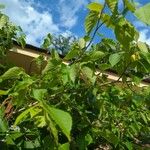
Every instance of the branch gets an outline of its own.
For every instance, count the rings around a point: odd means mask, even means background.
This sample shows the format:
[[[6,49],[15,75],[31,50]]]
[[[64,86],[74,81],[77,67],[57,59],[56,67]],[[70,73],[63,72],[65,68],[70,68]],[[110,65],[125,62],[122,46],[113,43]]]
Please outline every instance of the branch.
[[[91,44],[93,41],[96,34],[99,29],[105,22],[105,21],[100,24],[100,20],[102,16],[104,10],[106,6],[106,2],[105,2],[103,7],[100,13],[99,20],[98,18],[97,24],[92,37],[88,45],[84,48],[83,47],[83,51],[79,58],[76,60],[75,60],[68,65],[71,65],[76,62],[80,61],[80,60],[84,54],[85,52]]]

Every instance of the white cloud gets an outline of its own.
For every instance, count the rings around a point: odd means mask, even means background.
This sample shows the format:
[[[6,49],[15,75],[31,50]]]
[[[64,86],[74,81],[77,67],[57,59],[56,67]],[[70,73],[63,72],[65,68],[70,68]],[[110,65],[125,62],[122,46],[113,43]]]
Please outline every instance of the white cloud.
[[[77,14],[76,14],[80,9],[86,5],[88,1],[86,0],[72,0],[74,1],[66,0],[60,0],[59,2],[59,6],[58,11],[60,15],[61,25],[62,26],[70,29],[71,28],[76,25],[78,18]]]
[[[149,30],[148,29],[144,29],[140,31],[140,36],[139,41],[146,42],[149,46],[150,44],[150,36],[148,36],[149,34]]]
[[[145,42],[150,45],[150,27],[145,25],[143,22],[139,21],[134,21],[133,23],[138,30],[139,32],[140,38],[139,36],[139,41]]]
[[[46,34],[50,32],[51,33],[57,33],[60,31],[59,26],[60,25],[55,24],[52,17],[52,16],[53,15],[46,11],[42,12],[40,12],[33,7],[31,1],[30,2],[17,0],[4,0],[6,1],[0,0],[0,3],[2,3],[6,5],[5,13],[9,16],[12,21],[13,22],[17,25],[21,26],[27,36],[27,43],[33,44],[34,45],[39,46],[39,41],[41,41]]]

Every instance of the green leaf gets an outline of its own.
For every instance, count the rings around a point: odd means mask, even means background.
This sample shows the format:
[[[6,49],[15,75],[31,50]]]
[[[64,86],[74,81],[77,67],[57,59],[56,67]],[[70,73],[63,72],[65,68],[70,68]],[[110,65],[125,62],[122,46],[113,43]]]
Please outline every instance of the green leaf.
[[[33,97],[37,100],[41,102],[44,98],[47,92],[47,90],[45,89],[33,89]]]
[[[9,134],[8,136],[7,134],[6,139],[6,143],[9,145],[15,145],[15,143]]]
[[[79,41],[79,45],[81,49],[85,48],[86,44],[86,40],[85,42],[84,38],[80,38]]]
[[[0,132],[6,132],[8,130],[8,126],[7,122],[4,117],[4,108],[3,110],[2,106],[0,106]]]
[[[85,141],[87,146],[91,144],[93,141],[93,140],[90,134],[87,134],[85,137]]]
[[[65,144],[60,145],[58,149],[59,150],[70,150],[70,144],[69,143],[65,143]]]
[[[90,82],[94,84],[96,80],[96,76],[94,76],[94,69],[93,71],[90,67],[84,66],[81,71],[82,71],[82,74],[88,79],[90,80],[88,81],[92,81]]]
[[[143,58],[150,64],[150,53],[148,52],[144,52],[144,51],[140,53]]]
[[[25,134],[18,132],[12,132],[10,136],[13,140],[17,140],[15,139],[19,138]]]
[[[102,132],[99,134],[109,142],[113,144],[114,146],[118,146],[117,145],[119,142],[119,140],[117,136],[113,133],[108,130],[105,131],[107,132]]]
[[[37,125],[37,127],[42,128],[45,126],[46,126],[46,121],[44,116],[41,116],[39,115],[35,117],[34,118],[35,122],[34,120],[35,125]],[[38,113],[39,113],[39,112],[38,111]]]
[[[117,40],[128,50],[130,42],[135,41],[137,41],[138,34],[136,30],[133,25],[129,23],[126,19],[122,18],[121,18],[117,25],[115,27],[115,35]]]
[[[150,9],[150,3],[149,3],[145,5],[137,9],[136,9],[135,13],[134,13],[137,18],[148,25],[150,25],[150,17],[149,13]]]
[[[0,90],[0,96],[3,95],[7,95],[8,93],[8,91]]]
[[[18,78],[21,72],[22,74],[23,71],[24,70],[18,67],[14,67],[12,68],[11,68],[7,71],[0,77],[2,80],[6,80],[16,78]]]
[[[22,48],[24,48],[26,44],[25,37],[26,39],[26,35],[25,34],[21,34],[19,38],[17,38],[17,43],[20,44],[21,44]]]
[[[60,128],[64,134],[65,134],[69,141],[71,140],[70,136],[70,132],[72,127],[72,118],[69,113],[66,112],[62,110],[55,108],[43,103],[43,107],[47,112],[52,119],[52,120],[56,121],[55,122]]]
[[[115,9],[117,4],[118,4],[118,0],[106,0],[106,2],[112,13],[113,12],[114,12]]]
[[[31,141],[24,141],[24,148],[27,149],[34,149],[35,147],[33,142]]]
[[[131,142],[128,141],[124,143],[128,149],[129,150],[133,150],[133,146]]]
[[[52,37],[50,33],[49,33],[44,40],[43,45],[42,43],[42,47],[46,49],[50,46],[52,41]]]
[[[74,83],[76,79],[77,75],[77,70],[78,72],[76,65],[74,64],[70,66],[69,71],[69,76],[72,82]]]
[[[121,59],[122,55],[122,53],[114,53],[116,54],[111,54],[109,57],[109,61],[112,67],[116,65]]]
[[[97,21],[98,21],[98,15],[99,13],[94,11],[90,11],[88,15],[86,16],[85,21],[85,30],[87,34],[88,35],[89,35],[95,26]]]
[[[65,57],[65,58],[63,59],[68,60],[72,59],[78,56],[79,54],[79,50],[77,49],[71,49]]]
[[[48,126],[52,133],[54,137],[54,139],[56,143],[57,145],[58,143],[58,129],[57,131],[56,126],[55,121],[54,123],[50,117],[49,117],[48,113],[46,113],[45,117],[46,119],[46,123],[47,121]]]
[[[103,13],[101,17],[101,19],[106,25],[108,27],[112,29],[116,28],[115,27],[115,25],[112,19],[110,18],[112,17],[107,14]]]
[[[0,28],[1,30],[4,26],[5,28],[5,26],[8,21],[8,17],[5,15],[1,15],[0,20]]]
[[[63,133],[67,136],[68,140],[71,140],[70,135],[70,133],[72,125],[72,118],[69,113],[68,113],[64,111],[53,107],[49,105],[44,101],[44,97],[47,92],[47,90],[43,89],[34,89],[33,92],[33,97],[41,102],[43,109],[49,114],[50,118],[52,118],[53,121],[55,121],[55,123],[59,126]]]
[[[146,125],[147,123],[148,125],[148,122],[145,114],[141,112],[140,113],[140,114],[142,118]]]
[[[140,51],[148,53],[148,49],[147,44],[139,41],[137,44],[139,49],[140,49]]]
[[[108,69],[112,67],[111,66],[110,64],[103,63],[105,64],[100,64],[99,67],[100,70],[104,70],[103,71]]]
[[[17,82],[19,83],[15,85],[14,90],[16,92],[20,91],[24,89],[26,89],[31,85],[32,85],[34,81],[30,78],[26,78],[28,79],[24,79],[23,81]]]
[[[16,126],[26,119],[27,118],[29,114],[31,109],[32,109],[34,108],[30,108],[25,110],[20,114],[19,113],[19,117],[18,115],[15,121],[14,126]]]
[[[99,51],[94,51],[90,53],[90,60],[93,61],[100,60],[105,54],[103,52]]]
[[[88,3],[87,7],[89,10],[99,12],[100,13],[103,7],[104,6],[99,3],[93,2],[89,4]]]
[[[124,0],[124,1],[126,8],[132,12],[136,12],[134,11],[136,10],[134,2],[130,2],[129,0]]]

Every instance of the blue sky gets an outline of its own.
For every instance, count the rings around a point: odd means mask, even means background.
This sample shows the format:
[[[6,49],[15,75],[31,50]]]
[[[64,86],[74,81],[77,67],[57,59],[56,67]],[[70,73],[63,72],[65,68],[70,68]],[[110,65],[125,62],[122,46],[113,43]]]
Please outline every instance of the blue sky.
[[[87,13],[86,5],[90,2],[95,0],[0,0],[0,4],[1,3],[5,4],[6,8],[5,8],[4,12],[10,17],[11,21],[17,25],[20,25],[27,36],[27,43],[37,46],[40,46],[41,42],[45,36],[49,33],[59,35],[57,34],[61,34],[65,36],[72,35],[76,35],[77,37],[81,37],[85,35],[84,26],[84,20]],[[140,32],[140,40],[149,44],[150,44],[150,27],[148,27],[142,23],[138,21],[137,21],[135,17],[129,14],[128,17]],[[103,33],[106,37],[114,38],[114,36],[111,30],[107,30],[104,26],[99,33]],[[141,6],[149,2],[150,2],[149,0],[136,0]],[[104,1],[102,0],[98,0],[97,1],[102,2]]]

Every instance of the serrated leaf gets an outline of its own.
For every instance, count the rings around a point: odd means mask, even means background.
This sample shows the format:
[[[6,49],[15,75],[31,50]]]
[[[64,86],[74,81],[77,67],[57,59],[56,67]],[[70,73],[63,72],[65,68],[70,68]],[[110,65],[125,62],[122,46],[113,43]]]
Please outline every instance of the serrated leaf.
[[[118,2],[118,0],[106,0],[106,2],[112,13],[113,12],[114,12],[115,9]]]
[[[148,25],[150,25],[150,17],[149,13],[150,9],[150,3],[149,3],[145,5],[144,6],[137,9],[136,9],[135,13],[134,13],[137,18]]]
[[[103,7],[104,6],[99,3],[93,2],[89,4],[88,3],[87,7],[89,10],[99,12],[100,13]]]
[[[60,128],[64,134],[65,134],[69,141],[71,140],[70,135],[71,130],[72,126],[72,118],[69,113],[59,109],[55,108],[43,103],[43,105],[47,112],[52,119],[52,120],[56,121],[55,122]]]
[[[126,19],[122,18],[119,23],[115,26],[115,35],[117,40],[125,47],[126,47],[127,50],[129,46],[129,43],[135,40],[137,40],[137,32],[133,25],[130,24]]]
[[[33,97],[41,102],[43,109],[49,114],[50,118],[52,118],[53,121],[59,126],[62,131],[66,136],[69,139],[67,140],[71,140],[70,136],[70,132],[72,127],[72,118],[69,113],[59,109],[53,107],[49,105],[44,101],[44,96],[46,92],[47,94],[47,90],[43,89],[34,89],[33,92]]]
[[[116,54],[111,54],[109,58],[109,61],[112,67],[116,65],[121,59],[122,55],[122,53],[114,53]]]
[[[99,13],[98,12],[90,11],[88,15],[86,16],[85,23],[85,30],[87,34],[88,35],[89,35],[95,26],[98,19],[98,15]]]

